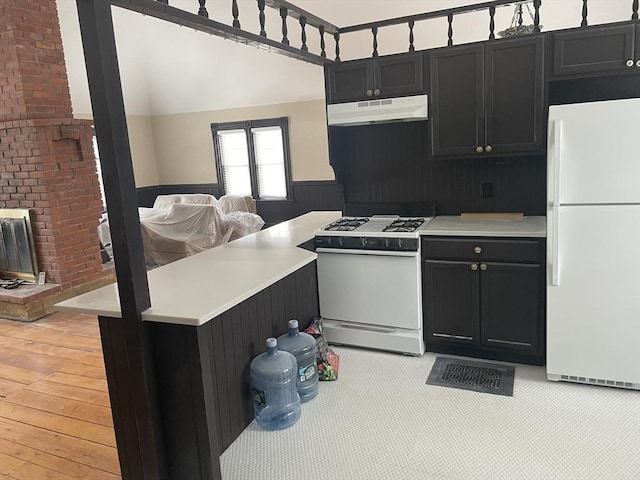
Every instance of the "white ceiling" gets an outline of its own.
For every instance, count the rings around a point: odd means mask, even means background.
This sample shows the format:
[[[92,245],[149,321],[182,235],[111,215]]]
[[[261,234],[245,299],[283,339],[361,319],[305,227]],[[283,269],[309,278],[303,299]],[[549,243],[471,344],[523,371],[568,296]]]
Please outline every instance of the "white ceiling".
[[[115,7],[112,8],[126,111],[130,115],[156,115],[213,110],[292,102],[324,98],[323,67],[282,56]],[[485,0],[292,0],[296,5],[340,27],[377,20],[476,3]],[[57,0],[74,113],[78,115],[90,114],[91,110],[75,0]],[[544,0],[541,15],[544,30],[574,26],[580,24],[581,0]],[[629,19],[631,10],[631,0],[590,0],[589,5],[591,24]],[[457,17],[454,21],[454,39],[459,43],[481,40],[488,34],[488,15],[484,13]],[[447,24],[444,20],[417,23],[415,33],[417,50],[445,45]],[[372,40],[368,32],[343,35],[340,46],[342,60],[371,56]],[[381,29],[378,38],[380,54],[395,53],[407,50],[408,32],[406,25]],[[259,30],[256,0],[238,0],[242,28],[255,33]],[[231,24],[230,0],[207,0],[210,18]],[[281,21],[277,11],[268,8],[266,29],[270,38],[281,39]],[[496,30],[508,27],[513,13],[512,7],[497,9]],[[317,30],[307,27],[309,51],[319,54],[319,37]],[[291,44],[300,46],[300,28],[294,20],[289,19],[288,27]],[[198,0],[169,0],[172,6],[197,12]],[[333,40],[326,37],[327,54],[331,59],[335,56]]]

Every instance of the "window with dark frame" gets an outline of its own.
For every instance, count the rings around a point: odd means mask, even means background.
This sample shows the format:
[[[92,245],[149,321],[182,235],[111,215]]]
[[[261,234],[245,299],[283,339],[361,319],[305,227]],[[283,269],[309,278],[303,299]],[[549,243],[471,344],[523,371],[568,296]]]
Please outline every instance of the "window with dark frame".
[[[280,118],[210,124],[213,136],[219,194],[251,195],[257,200],[291,200],[291,175],[288,128],[288,117]]]

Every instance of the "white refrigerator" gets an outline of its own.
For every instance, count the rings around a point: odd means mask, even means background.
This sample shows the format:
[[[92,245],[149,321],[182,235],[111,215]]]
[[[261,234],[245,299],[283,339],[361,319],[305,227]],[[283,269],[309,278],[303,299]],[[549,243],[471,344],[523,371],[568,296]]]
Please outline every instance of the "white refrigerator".
[[[640,98],[554,106],[549,109],[548,139],[547,232],[547,376],[550,380],[610,386],[640,390]]]

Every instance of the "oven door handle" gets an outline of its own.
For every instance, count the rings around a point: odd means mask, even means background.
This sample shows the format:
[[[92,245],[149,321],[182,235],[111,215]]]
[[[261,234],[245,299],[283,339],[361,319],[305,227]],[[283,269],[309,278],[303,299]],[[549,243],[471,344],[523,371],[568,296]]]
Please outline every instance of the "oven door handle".
[[[365,325],[345,323],[340,323],[340,327],[351,329],[371,331],[383,333],[393,333],[398,330],[395,328],[385,327],[381,327],[369,325]]]
[[[392,251],[370,250],[349,249],[327,248],[320,247],[315,249],[316,253],[348,254],[364,255],[387,256],[415,257],[419,256],[417,251]]]

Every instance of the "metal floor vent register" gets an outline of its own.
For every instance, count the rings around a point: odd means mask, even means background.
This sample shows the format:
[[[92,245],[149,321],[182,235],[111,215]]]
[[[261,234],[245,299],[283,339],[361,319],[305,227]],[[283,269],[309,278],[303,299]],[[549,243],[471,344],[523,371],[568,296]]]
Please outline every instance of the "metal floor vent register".
[[[466,361],[443,357],[437,357],[429,375],[426,384],[431,385],[442,386],[498,395],[513,396],[513,391],[515,367],[506,365]]]

